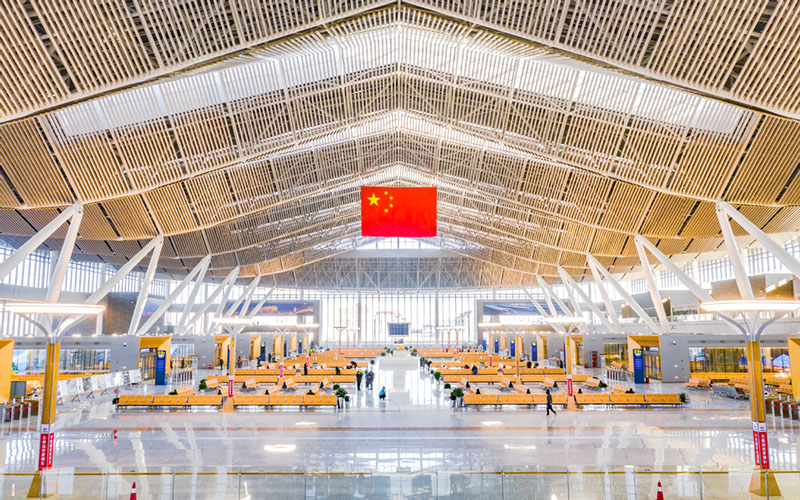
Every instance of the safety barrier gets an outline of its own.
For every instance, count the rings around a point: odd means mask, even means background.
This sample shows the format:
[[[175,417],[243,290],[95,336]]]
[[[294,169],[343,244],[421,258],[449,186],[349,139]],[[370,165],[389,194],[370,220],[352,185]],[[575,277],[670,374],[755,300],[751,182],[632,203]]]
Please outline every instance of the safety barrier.
[[[269,498],[294,499],[319,498],[392,498],[398,496],[406,498],[531,498],[530,493],[536,491],[536,498],[567,500],[572,499],[654,499],[660,481],[665,499],[727,500],[752,498],[747,492],[753,470],[637,470],[631,467],[611,470],[511,470],[396,472],[349,471],[294,472],[236,469],[220,472],[216,470],[99,472],[76,469],[55,469],[46,473],[41,482],[45,487],[41,494],[57,493],[59,499],[109,499],[128,498],[134,481],[140,498],[196,498],[199,492],[212,492],[218,498]],[[18,497],[29,489],[35,473],[4,473],[0,485],[0,498]],[[800,471],[772,471],[784,498],[796,498],[793,494],[800,483]],[[275,450],[291,450],[291,445],[273,444]]]

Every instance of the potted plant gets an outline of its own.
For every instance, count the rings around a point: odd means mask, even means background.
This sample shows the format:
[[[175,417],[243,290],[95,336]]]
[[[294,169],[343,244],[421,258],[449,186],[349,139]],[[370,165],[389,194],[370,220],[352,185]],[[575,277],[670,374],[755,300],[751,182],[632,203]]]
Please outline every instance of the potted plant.
[[[203,391],[207,390],[207,383],[206,379],[201,379],[199,383],[198,390]]]
[[[679,394],[679,398],[682,404],[686,404],[688,400],[687,394],[682,392],[680,393]]]
[[[437,383],[438,382],[442,379],[442,375],[440,371],[436,371],[432,374]]]
[[[445,389],[449,389],[451,388],[451,384],[449,383],[445,383],[443,387]]]
[[[459,407],[463,406],[463,401],[464,393],[462,387],[456,387],[451,393],[451,398],[454,402],[454,406]]]
[[[345,407],[345,402],[349,401],[349,398],[346,390],[340,387],[340,388],[336,390],[337,401],[337,405],[340,409]]]
[[[370,361],[370,365],[374,365],[375,361],[376,360],[372,359]]]
[[[600,381],[598,385],[598,388],[607,388],[608,386],[605,382],[601,381]]]
[[[170,392],[169,395],[178,395],[178,394],[177,390],[174,390]]]
[[[335,392],[339,390],[341,386],[338,384],[334,384],[332,387],[333,391]]]

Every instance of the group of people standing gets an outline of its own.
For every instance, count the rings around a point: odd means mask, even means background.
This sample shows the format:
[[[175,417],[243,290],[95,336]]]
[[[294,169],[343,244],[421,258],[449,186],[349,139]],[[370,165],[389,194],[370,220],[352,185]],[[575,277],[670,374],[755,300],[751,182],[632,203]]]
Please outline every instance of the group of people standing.
[[[375,375],[371,368],[365,375],[361,370],[356,373],[356,380],[357,390],[361,390],[361,384],[363,378],[365,382],[365,390],[373,390],[373,384]]]

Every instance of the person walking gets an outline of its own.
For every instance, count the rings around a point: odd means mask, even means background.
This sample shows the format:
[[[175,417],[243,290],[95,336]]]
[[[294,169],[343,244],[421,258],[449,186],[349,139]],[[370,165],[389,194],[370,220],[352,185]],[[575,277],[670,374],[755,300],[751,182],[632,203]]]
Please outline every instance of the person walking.
[[[363,372],[359,370],[356,374],[356,380],[357,390],[360,391],[361,389],[361,384],[363,376]]]
[[[549,389],[547,389],[546,392],[547,411],[547,415],[548,417],[551,411],[552,411],[555,416],[557,414],[553,408],[552,405],[552,396]]]

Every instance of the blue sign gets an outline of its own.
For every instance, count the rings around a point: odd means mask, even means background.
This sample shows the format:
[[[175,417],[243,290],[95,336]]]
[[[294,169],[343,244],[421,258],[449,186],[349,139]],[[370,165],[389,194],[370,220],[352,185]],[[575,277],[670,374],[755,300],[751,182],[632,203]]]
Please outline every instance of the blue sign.
[[[639,384],[645,383],[644,367],[643,362],[643,351],[640,347],[636,349],[633,349],[633,356],[634,378],[634,383]]]
[[[257,311],[256,316],[308,316],[314,314],[314,302],[267,302]],[[247,310],[247,314],[251,314],[257,304],[250,303]],[[233,314],[240,314],[244,305],[239,305]],[[229,300],[226,306],[226,310],[233,306],[234,302]]]
[[[482,347],[484,352],[488,352],[487,341],[488,340],[484,339],[482,341]]]
[[[388,336],[409,336],[409,323],[387,323],[388,327]]]
[[[515,350],[516,352],[515,340],[511,340],[510,343],[510,355],[512,358],[515,357],[516,353]]]
[[[531,361],[535,361],[534,362],[538,361],[538,352],[537,343],[536,341],[532,341],[531,346]]]
[[[499,338],[495,338],[494,341],[494,353],[499,353],[499,347],[500,343],[499,342]]]
[[[157,353],[156,363],[155,380],[155,385],[166,385],[166,350],[158,350]]]
[[[526,316],[539,316],[540,314],[533,303],[529,301],[523,302],[487,302],[483,303],[483,315],[501,316],[505,315]],[[550,314],[549,307],[546,302],[539,302],[539,306],[548,314]],[[564,314],[559,306],[554,304],[557,313]]]

